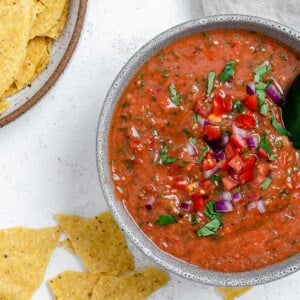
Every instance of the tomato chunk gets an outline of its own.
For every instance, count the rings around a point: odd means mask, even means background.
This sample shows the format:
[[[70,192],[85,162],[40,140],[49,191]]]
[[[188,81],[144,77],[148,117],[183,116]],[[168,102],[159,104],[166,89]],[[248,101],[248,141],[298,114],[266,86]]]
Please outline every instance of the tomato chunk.
[[[207,193],[213,192],[215,189],[216,188],[214,183],[210,180],[204,180],[204,181],[200,183],[200,187]]]
[[[230,176],[226,176],[222,178],[222,182],[223,184],[225,189],[229,191],[236,187],[238,184],[239,183]]]
[[[256,124],[256,120],[254,116],[249,114],[241,114],[236,117],[235,122],[238,127],[245,129],[251,129],[255,128]]]
[[[245,140],[238,136],[234,135],[230,136],[230,143],[231,143],[233,147],[238,148],[241,150],[242,150],[246,149],[247,145],[245,141]]]
[[[231,97],[227,96],[224,98],[223,99],[220,95],[216,95],[213,100],[213,110],[214,114],[218,116],[229,112],[232,110],[232,102],[233,102]]]
[[[191,198],[193,202],[194,208],[195,211],[199,211],[203,209],[204,205],[204,201],[203,197],[199,194],[196,194],[191,197]]]
[[[258,100],[256,96],[257,95],[251,95],[247,96],[243,101],[243,103],[249,110],[253,111],[256,111],[258,107]]]
[[[204,132],[207,136],[208,140],[213,141],[211,140],[216,140],[221,138],[221,130],[219,126],[213,125],[206,125],[204,128]]]
[[[243,170],[248,170],[254,167],[255,164],[257,159],[255,155],[245,155],[244,158],[245,164],[244,162]]]
[[[174,180],[173,186],[179,189],[183,189],[184,188],[188,185],[189,181],[187,177],[181,176],[176,176]]]
[[[258,155],[263,158],[268,159],[269,158],[268,154],[265,150],[260,148],[258,151]]]
[[[242,157],[238,154],[234,156],[228,163],[229,166],[237,172],[240,172],[244,167],[245,162],[244,162]]]
[[[239,179],[240,183],[244,184],[246,182],[253,181],[254,177],[254,170],[252,169],[248,169],[250,170],[247,170],[240,174]]]
[[[212,154],[210,153],[208,153],[202,163],[202,166],[203,170],[207,171],[213,169],[216,165],[216,161]]]
[[[210,113],[212,109],[210,104],[205,103],[202,101],[197,101],[195,106],[194,111],[201,116],[205,118],[207,118]]]
[[[229,144],[226,145],[225,150],[225,154],[227,159],[229,160],[233,158],[236,154],[236,153],[235,149],[233,145],[229,143]]]

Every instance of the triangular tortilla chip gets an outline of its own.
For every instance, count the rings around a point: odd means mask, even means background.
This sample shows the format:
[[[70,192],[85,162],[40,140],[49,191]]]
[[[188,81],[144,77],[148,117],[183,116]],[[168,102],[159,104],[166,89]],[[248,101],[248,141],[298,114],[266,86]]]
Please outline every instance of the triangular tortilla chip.
[[[40,285],[43,279],[51,255],[57,244],[60,233],[60,231],[58,227],[39,229],[30,229],[20,227],[3,230],[0,230],[0,299],[9,299],[28,300]]]
[[[13,82],[22,64],[26,54],[26,48],[30,33],[33,10],[32,0],[20,0],[18,1],[11,1],[10,5],[1,5],[0,12],[0,68],[1,72],[0,81],[0,95],[3,95]],[[10,3],[10,1],[4,1],[8,4]]]
[[[146,299],[149,295],[155,291],[160,288],[168,282],[168,277],[167,273],[160,270],[155,267],[149,267],[137,272],[133,272],[129,274],[121,276],[107,275],[101,276],[96,286],[93,291],[91,300],[139,300]]]
[[[126,241],[121,231],[115,222],[110,212],[106,212],[92,219],[87,219],[77,216],[57,215],[56,218],[63,231],[67,234],[73,245],[75,252],[82,260],[84,264],[91,273],[111,272],[116,271],[121,272],[133,270],[134,266],[132,256],[128,250]]]
[[[48,283],[50,287],[54,297],[57,300],[86,300],[91,298],[93,290],[99,279],[101,275],[80,272],[70,271],[65,271],[53,279],[49,280]]]
[[[222,296],[224,300],[234,300],[235,298],[240,296],[247,292],[252,288],[250,287],[244,287],[234,288],[222,287],[218,287],[217,289]]]
[[[61,241],[60,241],[58,246],[63,248],[73,254],[75,254],[75,251],[71,241],[69,238],[67,238],[65,239]]]

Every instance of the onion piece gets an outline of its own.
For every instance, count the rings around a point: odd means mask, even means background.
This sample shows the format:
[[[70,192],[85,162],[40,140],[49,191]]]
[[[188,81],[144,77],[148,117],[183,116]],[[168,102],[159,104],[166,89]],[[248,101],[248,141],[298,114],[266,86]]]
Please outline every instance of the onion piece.
[[[197,118],[198,122],[201,126],[206,126],[210,124],[208,120],[197,114]]]
[[[254,82],[249,82],[246,87],[246,91],[248,95],[252,95],[255,94],[255,86]]]
[[[284,92],[281,86],[278,82],[277,80],[272,77],[270,77],[273,81],[274,84],[278,90],[283,96]]]
[[[186,147],[188,152],[190,156],[194,156],[197,155],[197,148],[194,146],[196,145],[194,145],[189,142],[188,141]]]
[[[262,214],[266,212],[266,210],[265,203],[263,199],[259,199],[257,202],[257,207],[258,211]]]
[[[243,138],[243,139],[247,137],[247,131],[242,129],[238,127],[234,124],[232,126],[233,134],[237,136],[238,137]]]
[[[233,211],[233,206],[230,201],[215,201],[214,203],[214,207],[216,212],[229,212]]]
[[[283,100],[283,95],[276,89],[274,85],[270,85],[266,90],[267,95],[271,98],[274,103],[280,106],[282,104]]]
[[[184,203],[181,203],[180,207],[185,210],[189,210],[190,208],[190,204],[186,202],[182,202]]]
[[[223,145],[227,145],[229,142],[229,136],[226,134],[225,133],[222,137],[222,141]]]
[[[255,201],[251,202],[250,201],[247,205],[247,207],[248,211],[252,210],[256,208],[257,208],[257,202]]]
[[[232,201],[236,203],[237,202],[238,202],[242,199],[242,195],[238,192],[235,192],[232,196]]]
[[[226,158],[225,155],[225,153],[223,149],[219,151],[220,152],[215,153],[215,157],[217,162],[218,162]]]
[[[248,148],[252,149],[256,149],[258,147],[259,141],[259,136],[255,134],[247,137],[246,136],[246,141]]]
[[[222,193],[220,199],[220,200],[225,201],[230,201],[232,200],[232,196],[230,192],[226,191]]]
[[[216,172],[219,168],[220,167],[216,166],[215,167],[209,170],[205,171],[203,171],[205,178],[208,178]]]
[[[233,82],[229,80],[230,81],[225,81],[224,85],[226,88],[227,89],[232,89],[233,87]]]
[[[150,204],[146,204],[145,207],[147,210],[151,210],[152,209],[152,205]]]

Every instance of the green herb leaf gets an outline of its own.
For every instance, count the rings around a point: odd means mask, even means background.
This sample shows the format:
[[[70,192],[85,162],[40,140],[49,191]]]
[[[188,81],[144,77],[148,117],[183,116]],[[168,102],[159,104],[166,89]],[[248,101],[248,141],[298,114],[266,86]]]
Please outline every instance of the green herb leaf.
[[[205,157],[209,150],[210,149],[206,146],[202,147],[201,148],[202,152],[201,154],[197,159],[197,163],[201,163]]]
[[[196,138],[189,138],[189,143],[195,145],[196,143]]]
[[[193,116],[193,120],[195,124],[199,124],[198,114],[197,116],[196,112]]]
[[[196,215],[192,215],[191,218],[191,225],[197,225],[198,223]]]
[[[209,201],[207,204],[207,207],[204,212],[209,218],[214,219],[218,219],[221,223],[221,216],[222,214],[215,211],[214,204],[214,202],[213,201]]]
[[[262,186],[260,186],[262,190],[266,190],[268,188],[272,181],[271,177],[267,177],[261,185]]]
[[[263,63],[257,67],[254,71],[255,75],[254,79],[255,83],[259,83],[262,79],[263,76],[267,73],[271,71],[272,69],[270,65],[265,65],[267,64]]]
[[[215,183],[215,184],[217,187],[220,186],[221,182],[221,179],[219,175],[215,174],[214,174],[210,176],[209,179],[210,180]]]
[[[233,60],[229,62],[228,62],[222,72],[220,76],[219,75],[219,80],[222,82],[224,82],[233,77],[234,75],[234,69],[237,62]]]
[[[269,113],[268,112],[269,107],[267,103],[265,103],[261,105],[260,109],[260,113],[265,116]]]
[[[213,88],[214,84],[215,76],[215,72],[209,72],[208,76],[208,80],[207,89],[206,97],[209,97]]]
[[[183,133],[187,135],[189,138],[190,134],[191,134],[189,129],[187,128],[183,128]]]
[[[181,102],[180,96],[178,95],[174,84],[172,84],[169,86],[169,90],[171,95],[171,99],[173,103],[177,106],[180,105],[180,100]]]
[[[269,161],[272,161],[277,160],[275,159],[279,156],[276,154],[273,154],[269,155]]]
[[[274,111],[273,112],[273,116],[271,120],[271,123],[274,128],[279,135],[282,135],[289,136],[289,131],[288,133],[287,129],[282,126],[277,122],[276,117]]]
[[[244,107],[242,101],[240,100],[236,100],[235,102],[234,100],[233,107],[233,111],[237,113],[242,113],[244,111]]]
[[[167,70],[163,70],[165,71],[162,71],[161,76],[164,78],[168,78],[169,76],[169,72]]]
[[[170,214],[166,214],[168,215],[160,215],[158,219],[158,220],[155,221],[155,224],[158,225],[162,226],[172,224],[177,223],[177,222],[176,218],[172,215]]]
[[[272,154],[271,153],[271,144],[267,137],[266,136],[262,136],[260,140],[260,142],[258,146],[259,149],[261,149],[265,150],[268,155]]]
[[[256,90],[256,94],[259,102],[259,107],[260,107],[265,103],[266,97],[266,91],[264,90]]]
[[[167,154],[167,150],[166,148],[162,148],[161,151],[160,155],[161,161],[164,164],[168,164],[176,162],[178,159],[178,157],[168,157]]]
[[[213,219],[207,223],[201,228],[197,230],[197,235],[200,236],[207,236],[214,235],[220,227],[221,226],[221,222],[217,219]]]

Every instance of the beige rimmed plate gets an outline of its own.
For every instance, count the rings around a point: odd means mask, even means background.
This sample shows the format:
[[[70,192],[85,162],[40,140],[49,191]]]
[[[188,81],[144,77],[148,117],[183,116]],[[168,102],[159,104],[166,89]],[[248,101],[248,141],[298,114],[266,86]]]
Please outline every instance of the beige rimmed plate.
[[[31,85],[9,98],[10,106],[6,111],[0,114],[0,127],[2,127],[13,121],[27,111],[43,97],[57,81],[65,69],[73,54],[81,34],[86,12],[88,0],[70,0],[70,6],[66,25],[63,33],[59,39],[54,43],[51,52],[50,62],[46,69],[45,69]]]

